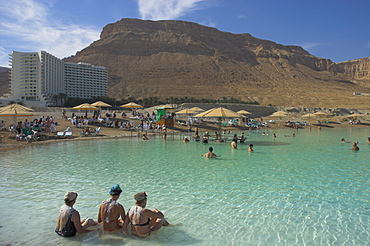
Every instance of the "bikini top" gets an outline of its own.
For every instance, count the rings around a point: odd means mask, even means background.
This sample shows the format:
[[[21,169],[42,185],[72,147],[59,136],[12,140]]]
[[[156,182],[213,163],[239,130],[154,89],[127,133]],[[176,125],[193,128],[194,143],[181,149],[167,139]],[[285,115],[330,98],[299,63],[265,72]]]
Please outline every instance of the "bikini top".
[[[140,220],[142,214],[143,208],[139,206],[135,206],[131,207],[129,211],[129,214],[130,220],[131,218],[134,219],[134,217],[137,217],[137,221],[141,221]],[[131,220],[131,223],[132,225],[137,226],[145,226],[149,225],[151,220],[150,219],[149,217],[147,221],[148,222],[141,224],[136,224]]]

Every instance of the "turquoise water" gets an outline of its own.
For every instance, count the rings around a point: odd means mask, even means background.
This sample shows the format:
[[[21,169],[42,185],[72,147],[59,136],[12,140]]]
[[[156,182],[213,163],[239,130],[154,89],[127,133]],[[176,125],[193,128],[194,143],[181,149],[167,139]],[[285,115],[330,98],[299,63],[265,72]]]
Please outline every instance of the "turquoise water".
[[[203,144],[199,142],[182,143],[181,136],[168,137],[166,141],[158,137],[152,137],[148,142],[137,138],[127,139],[80,141],[63,142],[44,146],[30,146],[23,149],[0,152],[0,175],[1,179],[0,194],[1,209],[0,236],[1,245],[149,245],[344,245],[369,245],[370,239],[370,145],[365,142],[370,133],[369,128],[343,129],[299,130],[296,137],[291,137],[293,130],[274,130],[278,138],[271,138],[272,132],[267,130],[268,136],[262,136],[262,131],[247,132],[247,142],[238,145],[238,149],[231,149],[229,142]],[[53,232],[59,207],[63,204],[63,194],[70,189],[80,194],[75,207],[83,218],[87,216],[96,219],[100,202],[108,197],[108,188],[117,183],[124,189],[119,202],[127,209],[134,204],[133,195],[141,190],[148,193],[148,208],[156,208],[162,211],[173,226],[164,228],[146,239],[98,231],[68,239],[59,237]],[[359,141],[360,152],[349,151],[351,144],[339,142],[341,138],[351,141]],[[222,158],[208,159],[200,156],[208,151],[208,146],[214,146],[214,152]],[[254,153],[247,152],[248,143],[254,143]]]

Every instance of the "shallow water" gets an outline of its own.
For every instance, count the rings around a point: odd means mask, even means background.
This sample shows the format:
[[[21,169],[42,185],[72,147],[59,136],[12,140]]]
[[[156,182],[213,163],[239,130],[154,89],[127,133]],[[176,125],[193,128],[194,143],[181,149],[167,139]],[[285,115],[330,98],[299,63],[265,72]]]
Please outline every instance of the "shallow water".
[[[370,241],[370,145],[364,142],[370,134],[370,129],[349,129],[298,130],[296,137],[291,137],[292,130],[274,130],[278,138],[271,138],[272,132],[267,130],[268,136],[262,136],[261,131],[247,133],[247,142],[238,145],[238,149],[232,150],[229,143],[215,143],[203,144],[199,142],[182,143],[181,136],[170,137],[165,141],[158,137],[145,141],[137,138],[125,139],[65,142],[42,146],[33,146],[23,149],[0,152],[0,175],[1,179],[0,196],[1,205],[0,244],[26,245],[237,245],[367,245]],[[108,188],[117,183],[124,189],[119,202],[127,209],[134,204],[133,194],[145,190],[148,195],[148,208],[159,208],[173,226],[164,228],[145,239],[98,231],[68,239],[60,237],[53,232],[59,207],[63,204],[63,194],[69,190],[76,191],[79,195],[75,207],[83,218],[87,216],[96,219],[100,202],[108,197]],[[341,138],[351,141],[359,141],[360,152],[349,151],[351,144],[339,142]],[[200,156],[208,151],[208,146],[214,146],[214,152],[222,158],[208,159]],[[255,151],[251,153],[246,151],[249,143],[253,143]]]

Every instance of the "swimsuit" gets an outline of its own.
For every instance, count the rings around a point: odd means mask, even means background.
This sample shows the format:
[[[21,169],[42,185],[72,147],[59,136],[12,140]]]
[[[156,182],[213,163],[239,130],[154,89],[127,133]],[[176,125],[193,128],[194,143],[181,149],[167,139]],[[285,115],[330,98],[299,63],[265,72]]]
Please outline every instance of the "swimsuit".
[[[71,219],[73,212],[77,210],[74,209],[72,207],[69,211],[68,219],[66,223],[62,229],[60,231],[59,228],[56,228],[55,231],[58,235],[65,237],[72,237],[76,235],[77,231],[73,222]]]
[[[131,207],[128,213],[129,215],[130,221],[131,219],[131,224],[134,226],[140,226],[138,227],[147,226],[149,225],[151,221],[149,217],[147,221],[148,222],[141,224],[136,224],[132,221],[135,219],[135,216],[137,220],[136,221],[140,222],[141,217],[143,208],[139,206],[135,206]],[[151,231],[145,234],[141,234],[135,230],[134,230],[131,232],[137,236],[141,237],[145,237],[150,235]]]
[[[104,222],[107,224],[109,224],[116,221],[118,219],[109,220],[109,218],[114,206],[119,206],[119,203],[115,200],[111,198],[108,199],[102,202],[105,206],[104,210],[105,216]],[[115,231],[119,229],[119,228],[112,230],[110,230],[103,228],[103,230],[108,231]],[[120,229],[122,226],[123,225],[119,225]]]
[[[149,225],[151,220],[150,219],[149,217],[148,220],[146,223],[142,224],[133,224],[132,222],[132,225],[137,226],[145,226]]]

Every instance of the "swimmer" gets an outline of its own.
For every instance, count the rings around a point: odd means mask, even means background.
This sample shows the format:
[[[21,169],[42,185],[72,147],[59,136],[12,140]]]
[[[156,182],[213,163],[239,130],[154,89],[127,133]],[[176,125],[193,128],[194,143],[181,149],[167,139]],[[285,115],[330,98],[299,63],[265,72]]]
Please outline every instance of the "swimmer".
[[[98,218],[98,222],[102,224],[102,228],[106,231],[116,231],[122,227],[122,230],[125,231],[127,226],[127,221],[125,224],[124,222],[126,218],[124,207],[119,203],[117,201],[119,198],[122,191],[119,185],[117,184],[111,187],[109,192],[110,198],[102,202],[99,209]]]
[[[185,137],[183,141],[185,142],[189,142],[190,140],[189,141],[188,137]]]
[[[274,132],[272,137],[276,138],[277,137],[275,133]]]
[[[342,143],[348,143],[343,137],[341,140]]]
[[[235,139],[234,138],[231,142],[231,148],[233,149],[237,149],[237,140]]]
[[[370,138],[369,136],[366,142],[366,143],[370,143]]]
[[[205,135],[202,139],[203,144],[204,143],[208,143],[208,137],[206,136]]]
[[[353,146],[354,147],[349,150],[359,151],[357,150],[359,150],[359,146],[358,148],[357,143],[353,142],[352,141]]]
[[[264,132],[262,134],[263,135],[269,135]]]
[[[213,153],[213,148],[211,147],[209,147],[209,152],[203,155],[200,155],[208,158],[220,157],[222,156],[217,156],[217,155]]]
[[[73,237],[77,233],[81,234],[90,232],[95,230],[88,230],[89,227],[97,225],[95,221],[89,218],[83,219],[85,220],[80,220],[80,215],[78,211],[73,208],[73,206],[76,202],[78,194],[75,192],[69,191],[64,195],[64,199],[65,205],[62,206],[59,211],[57,221],[57,226],[55,232],[59,235],[63,237]]]
[[[145,140],[149,140],[149,139],[146,134],[143,134],[142,139]]]
[[[255,151],[253,149],[253,144],[250,144],[248,150],[246,151],[251,152]]]
[[[140,237],[145,237],[149,236],[153,232],[159,230],[163,226],[168,226],[170,225],[166,220],[163,213],[156,209],[150,210],[145,208],[147,204],[147,194],[144,192],[140,192],[135,195],[134,198],[136,202],[136,205],[131,207],[128,212],[128,222],[132,225],[131,230],[132,233]]]
[[[240,140],[240,143],[244,143],[247,138],[243,135],[245,134],[243,132],[242,134],[239,140]]]

